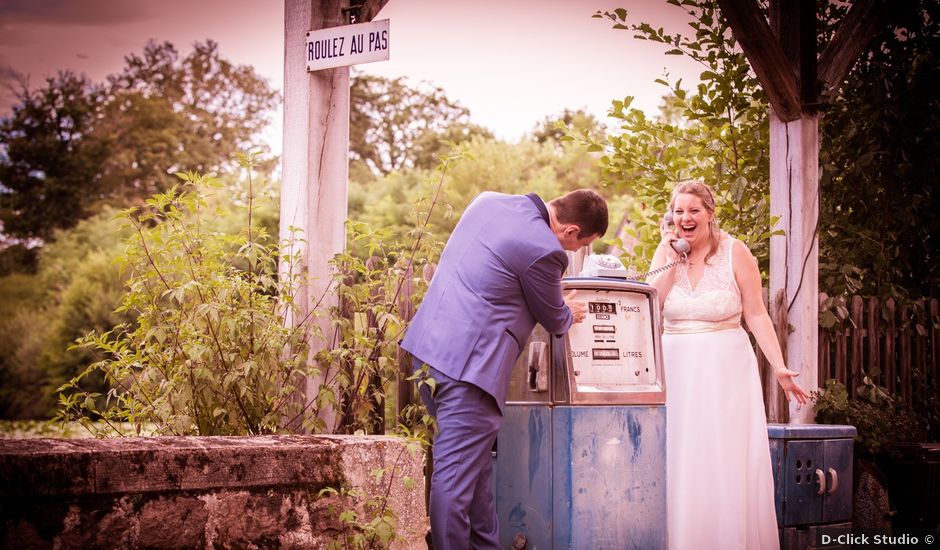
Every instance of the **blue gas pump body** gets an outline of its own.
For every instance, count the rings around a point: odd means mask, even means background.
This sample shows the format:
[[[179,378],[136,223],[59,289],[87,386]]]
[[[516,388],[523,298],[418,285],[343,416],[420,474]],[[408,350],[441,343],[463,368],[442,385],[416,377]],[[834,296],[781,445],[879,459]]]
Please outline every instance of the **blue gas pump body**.
[[[502,545],[507,548],[547,549],[590,548],[624,548],[653,549],[666,547],[666,427],[665,388],[661,359],[659,313],[655,290],[644,284],[608,278],[572,278],[564,281],[565,290],[575,289],[593,303],[585,325],[563,338],[551,337],[537,326],[517,364],[497,442],[494,482]]]

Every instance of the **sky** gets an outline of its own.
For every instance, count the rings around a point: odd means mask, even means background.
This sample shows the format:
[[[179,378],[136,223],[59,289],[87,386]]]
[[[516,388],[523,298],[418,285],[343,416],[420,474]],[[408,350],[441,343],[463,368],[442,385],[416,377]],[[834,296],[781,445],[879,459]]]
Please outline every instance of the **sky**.
[[[356,66],[363,72],[388,77],[406,76],[412,83],[427,82],[444,90],[449,98],[470,109],[472,122],[490,128],[497,137],[515,142],[547,117],[560,114],[565,108],[587,110],[603,121],[612,100],[635,96],[634,105],[653,115],[666,88],[652,82],[666,74],[693,86],[702,67],[681,56],[665,56],[663,46],[633,39],[632,31],[614,30],[609,20],[590,17],[596,12],[626,7],[631,22],[645,21],[668,32],[690,33],[685,12],[660,0],[390,0],[375,19],[390,19],[390,60]],[[283,89],[283,54],[284,0],[17,0],[0,0],[0,82],[11,85],[18,74],[27,77],[30,87],[38,87],[58,70],[70,69],[100,82],[123,67],[125,54],[141,52],[148,40],[171,41],[185,56],[195,41],[216,40],[222,56],[237,64],[250,65],[277,90]],[[272,114],[272,125],[264,136],[275,153],[281,152],[281,112]],[[9,113],[13,98],[6,86],[0,86],[0,115]]]

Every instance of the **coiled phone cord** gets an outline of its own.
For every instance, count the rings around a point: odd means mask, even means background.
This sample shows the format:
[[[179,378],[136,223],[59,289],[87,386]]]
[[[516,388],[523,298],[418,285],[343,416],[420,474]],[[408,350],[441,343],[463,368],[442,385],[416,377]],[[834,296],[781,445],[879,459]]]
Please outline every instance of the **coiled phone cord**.
[[[673,262],[667,264],[659,268],[643,273],[633,274],[625,278],[626,280],[635,281],[639,281],[648,278],[649,276],[664,272],[678,265],[687,261],[688,257],[688,253],[682,253],[679,259]]]

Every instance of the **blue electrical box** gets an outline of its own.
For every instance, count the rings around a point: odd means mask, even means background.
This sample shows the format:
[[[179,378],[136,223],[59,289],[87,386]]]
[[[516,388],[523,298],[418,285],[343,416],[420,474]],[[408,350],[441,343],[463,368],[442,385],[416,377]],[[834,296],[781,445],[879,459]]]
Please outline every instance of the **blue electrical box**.
[[[855,426],[839,425],[804,425],[768,424],[768,431],[774,478],[776,510],[782,549],[814,547],[822,547],[823,534],[836,541],[839,535],[851,532],[853,507],[853,441],[857,432]]]
[[[502,545],[507,548],[545,549],[592,548],[649,549],[666,548],[666,430],[665,389],[660,340],[660,313],[655,289],[642,283],[607,277],[581,277],[563,279],[563,291],[578,290],[578,299],[587,302],[588,316],[564,337],[552,337],[539,326],[533,331],[513,374],[497,444],[494,482]]]

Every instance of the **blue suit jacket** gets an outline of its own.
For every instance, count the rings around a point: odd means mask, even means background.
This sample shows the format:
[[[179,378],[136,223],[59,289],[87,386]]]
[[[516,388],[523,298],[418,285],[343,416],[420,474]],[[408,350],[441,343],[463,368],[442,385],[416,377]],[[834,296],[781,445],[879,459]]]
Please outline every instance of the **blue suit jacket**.
[[[494,397],[502,412],[512,369],[536,321],[551,333],[562,334],[571,326],[573,316],[563,300],[560,281],[568,262],[566,254],[537,207],[528,197],[486,192],[476,197],[466,209],[445,247],[429,289],[402,342],[402,347],[420,360],[452,378],[474,384]]]

